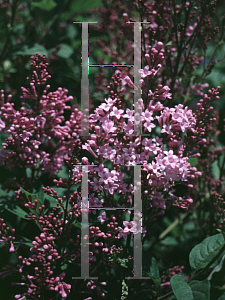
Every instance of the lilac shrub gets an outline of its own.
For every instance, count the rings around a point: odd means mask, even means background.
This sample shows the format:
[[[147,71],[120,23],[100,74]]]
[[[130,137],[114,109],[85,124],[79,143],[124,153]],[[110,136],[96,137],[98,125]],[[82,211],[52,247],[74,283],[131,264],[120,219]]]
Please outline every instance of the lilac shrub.
[[[142,90],[142,99],[147,108],[152,106],[152,96],[161,98],[167,107],[174,109],[176,105],[188,105],[195,114],[198,99],[203,98],[198,105],[197,111],[198,127],[197,132],[201,132],[205,142],[200,147],[200,155],[189,159],[193,167],[197,167],[199,171],[203,171],[201,177],[194,184],[194,188],[189,188],[188,193],[197,205],[194,207],[198,210],[196,224],[200,232],[204,232],[204,237],[207,232],[213,233],[217,225],[221,227],[224,221],[223,216],[224,176],[224,161],[222,157],[225,147],[218,141],[222,132],[218,130],[219,119],[219,110],[214,110],[212,118],[212,111],[215,106],[207,97],[212,99],[210,93],[214,93],[213,89],[209,91],[209,96],[205,90],[208,86],[207,77],[213,70],[216,64],[220,62],[224,57],[219,58],[215,56],[224,41],[224,12],[220,8],[222,4],[220,1],[172,1],[148,1],[142,0],[133,2],[131,10],[131,3],[124,1],[116,1],[112,7],[110,5],[111,1],[103,1],[104,7],[95,11],[99,17],[96,28],[109,37],[103,41],[98,41],[98,44],[106,55],[98,60],[99,64],[109,63],[122,64],[133,64],[133,48],[134,26],[131,22],[139,21],[150,23],[142,25],[142,69],[139,71],[144,81],[140,83]],[[103,101],[106,89],[110,92],[118,93],[117,85],[106,80],[105,68],[101,68],[96,76],[96,84],[93,99]],[[118,67],[117,73],[121,74],[123,89],[120,94],[120,99],[124,106],[129,106],[129,99],[130,87],[133,88],[132,78],[133,74],[132,68]],[[192,147],[198,137],[197,133],[189,142]],[[211,213],[209,218],[201,212],[210,208]],[[161,130],[169,130],[168,125],[162,122]],[[216,177],[213,169],[218,162],[218,174]],[[220,209],[220,215],[217,215],[218,205]],[[178,184],[173,192],[177,193]],[[205,199],[206,194],[210,196]],[[210,46],[213,50],[209,51]]]
[[[142,89],[142,97],[145,104],[149,101],[148,94],[153,85],[155,90],[158,84],[169,87],[174,98],[167,100],[167,106],[171,107],[179,103],[185,104],[195,98],[194,96],[201,96],[205,93],[203,91],[209,84],[203,80],[208,76],[220,59],[216,60],[215,57],[216,52],[223,42],[224,34],[224,21],[219,24],[216,12],[217,1],[206,0],[202,1],[180,1],[180,4],[173,0],[154,1],[140,0],[136,1],[131,4],[126,1],[117,1],[111,6],[112,0],[107,1],[102,1],[105,6],[95,11],[99,17],[98,24],[94,26],[98,30],[107,34],[107,39],[98,41],[98,45],[107,56],[99,58],[98,64],[116,63],[114,64],[133,64],[133,49],[134,25],[130,22],[150,22],[142,25],[142,62],[146,59],[147,63],[143,69],[142,74],[143,78],[149,73],[151,68],[158,72],[158,76],[149,76]],[[105,91],[108,85],[106,78],[102,67],[96,78],[96,83],[95,87],[98,97],[100,91]],[[123,80],[127,75],[133,78],[133,73],[132,68],[118,67],[122,74]],[[210,57],[207,51],[213,40],[214,51]],[[196,72],[203,64],[203,69],[201,74],[197,76]],[[161,45],[156,43],[160,41],[164,44],[163,49],[159,52]],[[122,101],[127,102],[126,90]],[[164,66],[159,70],[159,64]]]
[[[6,265],[0,274],[2,278],[13,278],[12,285],[20,288],[15,294],[15,299],[111,299],[107,288],[111,285],[120,288],[121,299],[134,299],[131,290],[137,298],[139,283],[128,282],[129,292],[126,292],[124,278],[133,276],[133,248],[134,236],[138,236],[144,245],[153,235],[152,226],[171,209],[176,208],[183,212],[188,213],[208,205],[212,208],[209,218],[214,227],[223,225],[223,170],[224,160],[220,168],[220,178],[215,180],[211,171],[212,163],[218,159],[224,148],[216,148],[216,131],[217,113],[211,114],[213,102],[219,99],[219,87],[210,89],[207,94],[202,94],[206,84],[192,81],[188,73],[192,74],[205,57],[199,57],[191,48],[203,39],[206,47],[215,29],[211,25],[210,10],[214,11],[215,1],[211,2],[205,10],[203,3],[199,1],[200,17],[196,16],[196,11],[192,11],[193,3],[186,2],[173,7],[165,0],[160,5],[156,2],[138,1],[138,11],[142,20],[146,19],[152,23],[144,33],[143,67],[139,71],[141,78],[140,84],[135,88],[130,70],[118,67],[112,76],[110,85],[105,79],[103,70],[96,75],[97,91],[108,92],[107,97],[94,107],[93,102],[89,120],[90,137],[81,136],[81,121],[83,114],[78,107],[67,105],[74,97],[66,95],[69,91],[60,87],[52,93],[47,82],[50,78],[45,55],[31,56],[33,72],[32,77],[27,79],[30,84],[29,88],[22,87],[21,105],[18,110],[14,109],[13,97],[1,91],[0,124],[0,131],[7,135],[0,153],[0,165],[13,174],[17,170],[24,175],[3,182],[2,189],[15,191],[17,206],[27,223],[32,222],[35,229],[27,239],[20,239],[16,229],[10,228],[1,217],[0,228],[1,241],[16,258],[16,263]],[[101,44],[103,51],[108,52],[111,59],[131,60],[133,25],[124,22],[120,33],[112,36],[112,42],[126,49],[122,57],[107,45]],[[72,279],[72,275],[79,278],[81,265],[81,245],[87,237],[81,239],[82,211],[89,209],[89,266],[90,276],[99,279]],[[167,291],[171,289],[168,281],[173,275],[181,273],[185,266],[175,266],[168,269],[168,275],[161,274],[161,283],[155,282],[153,276],[149,283],[145,282],[150,299],[163,299],[163,289]],[[122,3],[118,0],[114,8],[102,8],[100,12],[110,14],[109,20],[105,17],[100,21],[99,30],[116,30],[120,18],[130,21]],[[88,207],[82,206],[82,172],[81,165],[88,165],[88,182],[89,190]],[[143,211],[132,212],[135,191],[141,187]],[[191,96],[202,95],[195,110],[186,105]],[[134,168],[137,164],[142,166],[140,181],[134,182]],[[141,98],[131,107],[135,91],[142,91]],[[52,179],[52,186],[45,184],[42,177],[46,174]],[[186,188],[181,195],[177,195],[176,188],[180,184]],[[141,132],[133,136],[135,124],[141,124]],[[213,199],[205,197],[205,202],[202,201],[206,186]],[[63,166],[66,170],[68,176],[62,179],[59,173]],[[208,219],[202,218],[199,212],[199,225],[204,226]],[[65,110],[71,110],[69,118],[65,119]],[[126,32],[128,39],[120,43],[121,39]],[[103,208],[117,208],[113,213]],[[176,103],[176,99],[181,99],[184,95],[183,103]],[[164,35],[164,31],[172,27],[168,35]],[[208,35],[204,36],[205,28],[210,29]],[[184,18],[185,26],[177,21]],[[182,74],[184,81],[179,80]],[[193,22],[200,19],[199,23]]]
[[[69,180],[64,179],[54,180],[55,186],[67,189],[67,196],[60,197],[56,191],[48,186],[43,188],[46,194],[56,199],[57,204],[47,216],[44,204],[40,204],[38,199],[27,196],[21,187],[16,193],[21,205],[30,209],[27,218],[34,219],[41,231],[40,235],[35,237],[30,248],[30,256],[24,257],[19,254],[22,241],[17,247],[14,243],[15,229],[10,230],[1,218],[1,230],[2,240],[17,257],[19,262],[16,267],[8,266],[4,269],[2,276],[18,275],[18,282],[12,284],[26,286],[26,292],[15,295],[16,299],[38,299],[46,294],[51,299],[55,299],[55,292],[65,299],[71,290],[71,284],[64,281],[65,273],[60,270],[67,260],[76,265],[80,266],[80,235],[78,234],[75,241],[71,234],[76,223],[80,221],[81,213],[81,189],[78,185],[82,180],[82,174],[78,164],[89,164],[89,207],[93,215],[98,213],[92,208],[111,207],[133,207],[134,182],[132,176],[132,166],[138,164],[143,165],[142,174],[142,204],[145,209],[141,221],[141,212],[135,215],[130,214],[130,221],[124,221],[124,210],[118,210],[111,216],[105,212],[97,216],[102,225],[89,227],[90,249],[90,271],[95,276],[101,260],[111,267],[115,267],[119,260],[112,259],[121,240],[128,240],[128,235],[142,233],[145,237],[151,232],[145,229],[171,206],[177,206],[187,211],[193,200],[190,196],[177,197],[173,193],[173,187],[178,182],[182,182],[191,188],[194,182],[202,173],[190,165],[187,159],[200,156],[199,148],[207,142],[204,137],[206,124],[200,120],[206,113],[204,109],[211,102],[218,99],[218,89],[213,89],[200,101],[196,113],[180,104],[171,109],[163,105],[164,100],[171,97],[168,86],[160,87],[150,94],[150,103],[146,107],[141,98],[136,105],[140,112],[139,120],[142,124],[143,133],[148,133],[149,137],[131,135],[135,121],[134,110],[122,109],[119,92],[116,96],[112,90],[109,98],[99,105],[90,116],[90,138],[79,137],[81,112],[75,108],[69,120],[62,125],[64,109],[68,108],[65,103],[71,98],[66,96],[66,91],[61,88],[56,92],[46,93],[49,86],[45,84],[48,76],[43,56],[32,57],[34,69],[30,89],[22,88],[23,98],[34,101],[34,110],[24,103],[19,111],[14,111],[10,95],[6,103],[2,102],[1,112],[2,118],[2,130],[8,132],[10,136],[3,145],[2,157],[10,163],[5,166],[12,170],[15,166],[30,168],[38,173],[47,170],[51,176],[58,172],[64,161],[69,167]],[[83,286],[83,291],[96,290],[99,298],[106,296],[101,287],[104,282],[92,281]],[[40,149],[40,145],[50,144],[53,138],[59,138],[57,145],[51,145],[54,150],[51,155]],[[85,157],[78,159],[82,148],[92,155],[92,163]],[[118,84],[123,80],[117,72],[116,77]],[[72,186],[78,186],[75,192],[71,193]],[[107,232],[100,228],[107,223]],[[151,69],[146,78],[155,74]],[[37,94],[43,84],[43,92]],[[159,42],[160,47],[153,48],[161,49],[163,43]],[[111,162],[111,168],[105,166]]]

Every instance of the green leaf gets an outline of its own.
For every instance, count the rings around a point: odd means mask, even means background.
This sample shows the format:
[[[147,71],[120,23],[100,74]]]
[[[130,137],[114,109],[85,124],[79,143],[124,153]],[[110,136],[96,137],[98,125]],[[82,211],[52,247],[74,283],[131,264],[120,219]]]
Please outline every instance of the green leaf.
[[[103,6],[102,2],[98,0],[84,0],[86,1],[80,0],[75,0],[77,1],[72,1],[70,8],[70,10],[74,13],[81,13],[89,11],[92,9],[97,8],[99,8]]]
[[[167,236],[169,237],[166,237],[159,243],[165,246],[177,246],[178,244],[178,242],[176,238],[171,236]]]
[[[190,284],[189,284],[182,279],[179,275],[175,275],[171,278],[170,282],[174,293],[177,299],[178,300],[210,300],[210,283],[208,280],[200,281],[191,281]]]
[[[170,41],[164,46],[170,46],[174,44],[172,43],[174,42]]]
[[[78,31],[76,27],[75,28],[74,24],[67,26],[67,35],[70,39],[72,41],[74,40],[78,33]]]
[[[211,261],[224,245],[224,238],[222,234],[221,233],[207,238],[203,240],[203,242],[195,246],[191,251],[189,257],[190,265],[193,270],[195,270],[203,268]],[[219,257],[211,266],[212,269],[214,267],[219,263],[220,259]]]
[[[27,168],[26,171],[27,178],[32,178],[32,169],[31,168]]]
[[[11,53],[14,55],[30,55],[28,56],[36,55],[36,53],[40,54],[41,55],[46,54],[46,56],[48,55],[48,51],[42,46],[39,44],[36,43],[32,45],[28,44],[23,44],[22,47],[19,48],[19,50],[12,51]]]
[[[192,157],[194,158],[189,158],[188,161],[191,165],[191,167],[195,167],[196,163],[198,162],[198,158],[196,157]]]
[[[74,227],[76,227],[80,229],[81,229],[81,224],[75,221],[76,222],[73,222]]]
[[[43,186],[42,184],[37,194],[38,199],[40,199],[41,203],[44,203],[45,195],[44,191],[43,190]]]
[[[156,260],[153,256],[151,259],[151,262],[149,275],[152,279],[157,289],[158,289],[161,283],[161,279],[160,277],[158,265]]]
[[[218,166],[218,162],[216,161],[214,161],[211,166],[212,166],[212,172],[215,178],[218,179],[220,178],[220,170]]]
[[[4,199],[8,199],[9,197],[13,197],[13,199],[15,195],[14,191],[11,191],[7,192],[7,191],[2,189],[0,184],[0,200]]]
[[[40,2],[31,2],[31,5],[38,8],[42,10],[49,11],[51,10],[57,5],[54,0],[43,0]]]
[[[72,55],[73,51],[73,48],[66,44],[61,44],[61,47],[57,54],[60,57],[64,58],[68,58]]]
[[[31,219],[24,217],[27,215],[29,214],[18,206],[13,210],[9,209],[11,208],[6,207],[5,209],[14,214],[22,218],[23,219],[29,220]]]
[[[68,169],[64,164],[61,168],[61,170],[59,171],[57,175],[58,177],[63,179],[66,178],[67,178],[67,181],[69,179],[68,172],[69,174]]]
[[[125,213],[125,221],[131,222],[130,221],[130,215],[127,210]]]
[[[194,300],[194,298],[191,290],[189,285],[178,275],[174,275],[170,280],[171,286],[175,295],[177,299],[178,300]]]
[[[208,280],[200,281],[194,280],[190,282],[189,285],[191,289],[193,294],[193,298],[196,300],[210,300],[210,282]]]
[[[190,222],[185,223],[183,226],[185,232],[191,232],[196,231],[196,227],[194,222],[190,221]]]
[[[19,236],[20,239],[23,239],[22,245],[23,245],[30,247],[28,248],[33,247],[32,241],[29,239],[23,236]],[[15,245],[17,245],[21,242],[14,242]]]

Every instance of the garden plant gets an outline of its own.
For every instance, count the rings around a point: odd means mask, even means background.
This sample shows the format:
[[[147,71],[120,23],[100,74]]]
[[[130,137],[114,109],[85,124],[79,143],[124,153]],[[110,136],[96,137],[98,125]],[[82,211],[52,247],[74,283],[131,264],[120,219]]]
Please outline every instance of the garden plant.
[[[116,1],[112,0],[76,1],[43,0],[39,1],[3,0],[0,4],[0,139],[0,299],[85,300],[129,300],[142,298],[152,300],[173,299],[184,300],[225,300],[225,194],[224,181],[225,171],[224,100],[225,64],[225,11],[223,1],[209,0],[134,0]],[[84,51],[82,39],[83,22],[89,22],[88,53],[88,72],[89,108],[82,110],[82,68],[85,63],[81,56]],[[135,28],[139,29],[141,43],[137,61],[135,57]],[[136,62],[141,66],[138,70],[140,80],[136,80],[134,72]],[[84,276],[84,263],[89,275]],[[83,122],[86,118],[88,126],[84,129]]]

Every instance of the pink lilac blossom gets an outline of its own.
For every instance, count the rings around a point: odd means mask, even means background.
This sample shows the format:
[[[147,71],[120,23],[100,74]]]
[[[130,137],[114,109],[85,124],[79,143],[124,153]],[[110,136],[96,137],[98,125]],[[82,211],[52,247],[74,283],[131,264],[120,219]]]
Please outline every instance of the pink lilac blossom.
[[[44,63],[45,57],[38,55],[32,58],[32,65],[34,69],[32,78],[28,78],[30,82],[30,89],[22,88],[22,99],[28,99],[34,101],[34,108],[29,108],[23,101],[20,110],[16,111],[13,107],[14,103],[10,103],[12,96],[8,96],[6,103],[4,103],[4,92],[1,90],[1,105],[0,109],[1,123],[1,129],[10,134],[9,138],[3,144],[2,156],[8,160],[7,168],[11,170],[16,166],[28,167],[32,169],[38,166],[40,172],[44,173],[47,171],[52,176],[59,171],[64,162],[63,153],[65,157],[70,154],[71,150],[65,151],[64,140],[71,139],[71,137],[68,125],[62,126],[64,119],[64,109],[72,109],[65,103],[74,99],[67,95],[68,90],[60,88],[54,92],[48,92],[50,85],[47,85],[41,95],[37,95],[36,85],[45,85],[50,76],[46,70],[48,64]],[[53,149],[55,154],[50,156],[46,151],[44,146],[41,150],[41,145],[48,145]],[[60,139],[56,147],[51,141],[52,138]],[[39,78],[37,73],[41,73]]]
[[[123,225],[126,227],[122,230],[126,233],[134,232],[135,230],[135,222],[133,221],[127,222],[129,221],[123,221]]]
[[[71,112],[70,120],[65,122],[63,114],[65,109],[71,109],[65,103],[73,98],[67,96],[67,90],[60,88],[54,92],[47,92],[51,88],[47,84],[42,94],[38,95],[37,85],[45,85],[49,77],[43,55],[32,58],[34,70],[29,89],[22,88],[23,99],[31,100],[35,104],[34,109],[30,109],[24,104],[19,111],[15,111],[10,94],[4,104],[4,92],[1,93],[1,131],[11,134],[3,145],[1,153],[1,161],[6,160],[8,169],[17,166],[33,168],[40,163],[39,171],[43,172],[48,171],[52,176],[59,171],[65,160],[71,164],[80,162],[78,158],[81,149],[88,151],[99,166],[90,168],[90,185],[94,191],[90,195],[87,207],[82,206],[83,211],[92,208],[102,208],[106,204],[112,204],[114,194],[118,193],[126,202],[122,204],[117,203],[117,207],[122,208],[126,205],[131,205],[136,186],[132,183],[125,183],[125,176],[129,177],[131,173],[130,165],[143,164],[142,184],[144,188],[148,206],[152,210],[149,214],[151,219],[163,214],[169,204],[185,209],[194,201],[188,197],[177,197],[171,191],[176,182],[187,182],[195,179],[202,174],[188,162],[189,151],[196,151],[199,145],[205,145],[204,132],[201,128],[201,118],[203,109],[207,112],[212,109],[203,107],[217,97],[218,90],[210,90],[199,103],[196,113],[180,104],[172,108],[162,105],[160,101],[164,101],[172,98],[169,87],[159,84],[153,93],[150,89],[148,94],[149,100],[147,104],[140,98],[135,105],[135,110],[126,109],[126,113],[121,107],[121,102],[118,95],[113,94],[90,115],[90,130],[92,134],[88,140],[76,138],[77,153],[74,154],[74,139],[80,132],[80,124],[83,114],[76,108]],[[38,283],[42,275],[42,270],[39,266],[43,266],[46,276],[44,284],[47,290],[58,292],[62,297],[66,298],[71,289],[70,285],[64,282],[65,273],[58,274],[53,276],[52,264],[60,260],[65,253],[59,253],[55,246],[56,239],[60,236],[69,237],[64,234],[66,225],[75,223],[73,218],[80,216],[82,199],[80,187],[68,198],[69,208],[64,206],[65,196],[59,198],[57,192],[47,187],[43,190],[58,201],[58,205],[49,216],[42,215],[45,205],[40,206],[37,212],[26,216],[38,222],[43,232],[32,242],[33,246],[30,250],[33,255],[27,258],[20,257],[19,273],[23,275],[22,285],[27,284],[29,290],[25,293],[16,295],[17,300],[30,295],[35,297],[41,293]],[[128,233],[138,234],[147,232],[142,228],[142,216],[139,212],[134,215],[134,221],[123,221],[124,229],[117,227],[116,217],[112,216],[113,222],[107,223],[108,233],[102,232],[99,227],[89,226],[89,238],[102,237],[106,243],[101,243],[101,252],[110,253],[112,249],[108,242],[117,238],[126,237]],[[140,72],[145,79],[152,78],[162,71],[163,67],[161,63],[164,58],[163,42],[158,41],[149,51],[150,55],[145,55],[148,65]],[[14,239],[14,231],[9,229],[4,222],[0,219],[2,240],[8,247],[10,252],[15,252]],[[148,138],[127,136],[133,132],[135,123],[141,123],[142,129],[151,133]],[[21,191],[17,191],[17,197],[25,207],[33,210],[37,209],[37,199],[33,203],[22,198]],[[77,166],[71,169],[72,183],[81,183],[82,172]],[[69,189],[69,183],[61,178],[53,180],[56,186]],[[45,150],[40,150],[42,145],[51,145],[54,155]],[[123,80],[131,87],[138,89],[133,84],[129,76],[125,76]],[[91,289],[96,289],[101,293],[100,288],[92,281],[86,285]],[[33,266],[35,271],[32,275],[24,271],[25,266]],[[98,218],[102,224],[109,220],[104,212]],[[105,167],[105,161],[113,165],[113,171]],[[57,146],[51,143],[52,138],[58,139]],[[157,134],[156,127],[160,127],[160,136],[152,137]],[[87,157],[83,157],[82,163],[89,164]],[[185,138],[181,138],[178,131],[186,133]],[[95,262],[96,258],[93,254],[89,262]],[[78,258],[78,254],[72,253],[71,258]],[[196,143],[193,147],[189,147],[189,141]],[[195,132],[201,133],[199,137],[195,139]],[[7,271],[2,276],[7,276],[11,271]],[[74,241],[70,239],[71,244],[76,245]],[[61,216],[64,211],[65,219]],[[93,247],[100,245],[95,243]],[[16,154],[19,150],[18,159]],[[68,228],[67,234],[71,233]]]
[[[104,224],[104,222],[110,219],[106,217],[106,212],[103,211],[102,215],[100,216],[98,216],[98,218],[101,222],[101,224]]]
[[[145,69],[141,69],[137,71],[141,74],[142,79],[143,78],[144,78],[152,74],[152,73],[149,69],[149,65],[148,65],[143,68]]]

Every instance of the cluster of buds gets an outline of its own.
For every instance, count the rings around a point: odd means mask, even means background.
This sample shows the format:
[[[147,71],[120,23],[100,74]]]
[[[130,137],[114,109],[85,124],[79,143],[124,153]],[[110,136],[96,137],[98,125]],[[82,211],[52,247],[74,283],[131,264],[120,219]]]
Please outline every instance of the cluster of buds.
[[[11,229],[9,228],[4,221],[5,220],[1,218],[0,221],[0,235],[1,239],[0,241],[5,243],[4,244],[9,248],[9,252],[14,252],[15,250],[14,244],[13,242],[15,239],[15,235],[14,237],[15,231],[14,227],[13,229]]]
[[[173,268],[169,268],[168,270],[168,274],[166,275],[162,275],[161,278],[161,287],[164,288],[167,286],[170,286],[170,280],[172,276],[176,275],[180,275],[182,272],[184,268],[184,266],[174,266]]]

